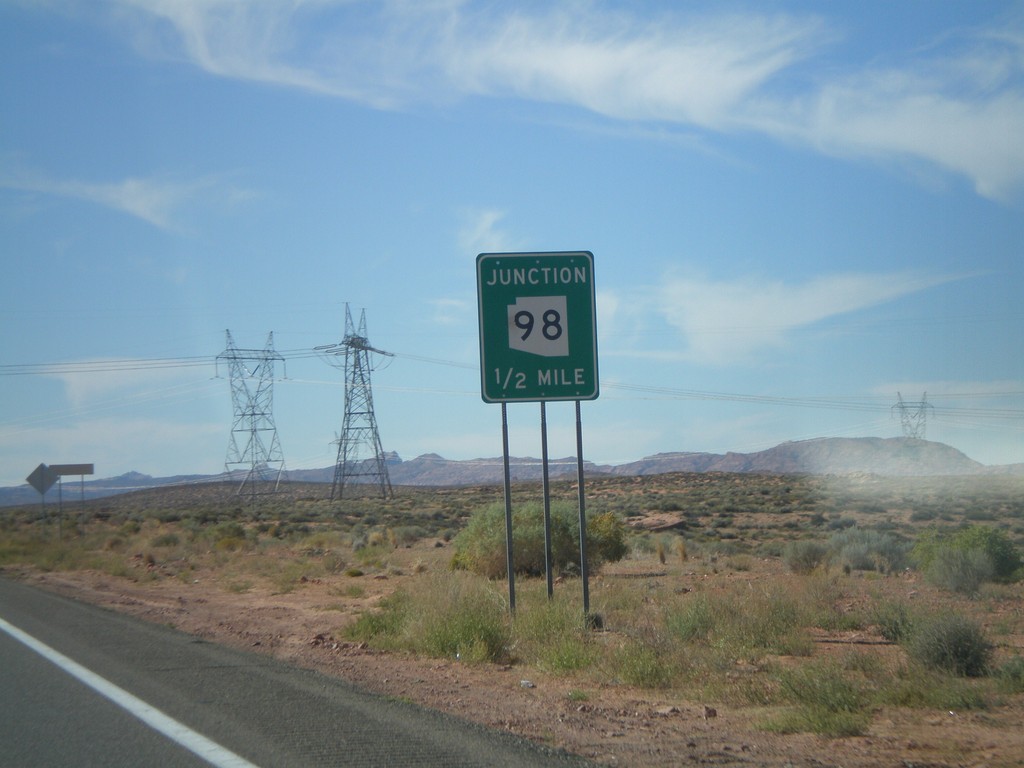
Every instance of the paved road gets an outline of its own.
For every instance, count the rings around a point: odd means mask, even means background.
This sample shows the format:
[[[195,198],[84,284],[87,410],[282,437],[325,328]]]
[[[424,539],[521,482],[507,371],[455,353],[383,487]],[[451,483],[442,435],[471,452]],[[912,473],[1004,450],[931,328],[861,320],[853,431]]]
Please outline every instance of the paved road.
[[[318,766],[537,766],[585,766],[582,761],[415,706],[369,695],[333,678],[283,665],[274,660],[213,645],[176,631],[63,598],[0,577],[0,762],[0,766],[202,766],[207,764],[314,767]],[[88,679],[91,673],[109,687],[102,695],[24,643],[39,643],[51,656],[64,657]],[[151,713],[177,741],[148,726],[124,708]],[[209,761],[197,758],[195,751],[205,754]]]

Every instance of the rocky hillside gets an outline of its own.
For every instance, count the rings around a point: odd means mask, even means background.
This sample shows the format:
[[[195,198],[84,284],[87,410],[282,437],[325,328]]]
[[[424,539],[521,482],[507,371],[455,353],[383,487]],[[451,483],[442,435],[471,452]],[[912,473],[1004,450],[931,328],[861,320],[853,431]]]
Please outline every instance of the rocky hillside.
[[[768,450],[747,454],[730,452],[725,454],[683,453],[660,454],[616,467],[611,471],[617,474],[638,475],[679,471],[696,472],[752,472],[776,474],[836,474],[840,475],[864,473],[888,476],[922,476],[975,474],[987,470],[984,466],[945,444],[910,438],[820,438],[809,440],[784,443]]]

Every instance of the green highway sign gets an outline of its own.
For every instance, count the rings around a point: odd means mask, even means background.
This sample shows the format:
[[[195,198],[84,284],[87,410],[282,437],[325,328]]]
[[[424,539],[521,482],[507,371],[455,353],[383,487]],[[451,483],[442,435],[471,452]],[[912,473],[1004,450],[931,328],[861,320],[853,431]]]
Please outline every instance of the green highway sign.
[[[477,275],[480,340],[482,398],[486,403],[509,402],[593,400],[599,395],[593,254],[587,251],[547,253],[484,253],[477,256]]]

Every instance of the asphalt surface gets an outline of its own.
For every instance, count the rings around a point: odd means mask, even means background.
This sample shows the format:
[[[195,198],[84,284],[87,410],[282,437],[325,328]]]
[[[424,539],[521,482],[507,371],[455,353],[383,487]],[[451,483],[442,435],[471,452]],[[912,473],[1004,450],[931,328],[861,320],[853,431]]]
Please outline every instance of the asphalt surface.
[[[260,768],[338,766],[548,767],[589,765],[582,760],[410,704],[370,695],[334,678],[284,665],[271,659],[214,645],[168,628],[67,599],[0,577],[0,619],[156,710],[161,715]],[[0,626],[0,766],[202,766],[210,763],[155,729],[25,645]]]

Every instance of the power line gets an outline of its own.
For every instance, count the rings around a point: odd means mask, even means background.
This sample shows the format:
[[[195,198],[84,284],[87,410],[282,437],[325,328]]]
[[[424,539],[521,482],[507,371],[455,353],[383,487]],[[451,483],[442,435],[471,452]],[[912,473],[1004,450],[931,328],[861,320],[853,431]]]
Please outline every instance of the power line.
[[[637,399],[721,401],[779,406],[878,413],[891,411],[891,397],[855,395],[811,396],[784,396],[695,390],[618,382],[603,384],[605,389],[629,393]],[[168,369],[213,367],[216,376],[216,358],[211,356],[182,356],[176,357],[105,359],[58,363],[0,364],[0,376],[62,375]],[[1014,420],[1024,419],[1024,408],[987,408],[941,405],[932,418],[943,421],[972,418]],[[988,399],[1024,396],[1024,390],[1010,390],[995,392],[956,392],[937,395],[938,402],[968,399]],[[408,353],[394,352],[395,359],[476,371],[478,365]],[[289,361],[322,357],[323,350],[298,348],[275,352],[281,359]],[[381,387],[386,390],[430,393],[435,391],[414,387]],[[462,394],[454,391],[436,390],[445,394]]]

